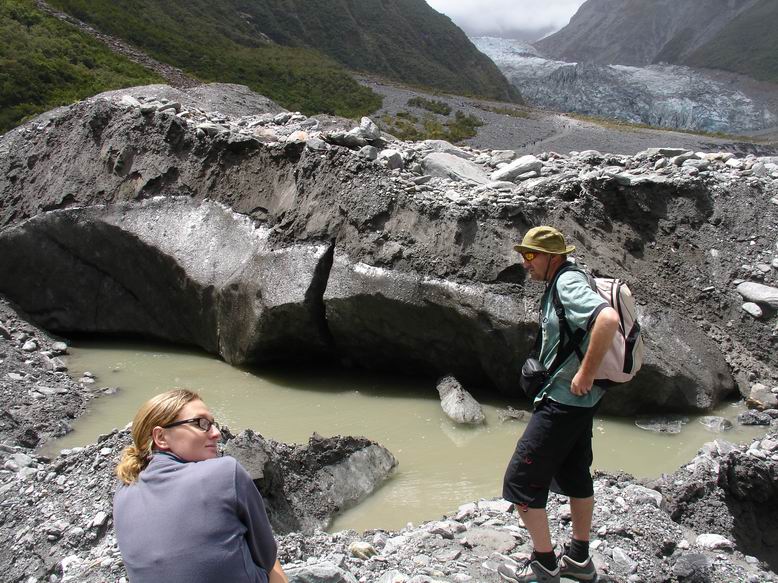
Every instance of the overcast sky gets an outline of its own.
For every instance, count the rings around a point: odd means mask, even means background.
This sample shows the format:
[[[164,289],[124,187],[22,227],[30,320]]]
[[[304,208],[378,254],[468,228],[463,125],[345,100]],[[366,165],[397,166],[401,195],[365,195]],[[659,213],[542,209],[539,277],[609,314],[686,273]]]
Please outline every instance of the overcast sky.
[[[516,38],[529,41],[536,40],[565,26],[578,8],[586,0],[427,0],[428,4],[434,9],[448,16],[470,36],[497,36],[507,38]]]

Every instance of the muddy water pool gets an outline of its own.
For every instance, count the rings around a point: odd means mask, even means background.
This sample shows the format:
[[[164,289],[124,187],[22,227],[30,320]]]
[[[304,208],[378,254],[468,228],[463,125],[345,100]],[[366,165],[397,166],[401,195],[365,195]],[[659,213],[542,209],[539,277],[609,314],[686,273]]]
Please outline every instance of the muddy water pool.
[[[95,375],[99,387],[118,387],[118,393],[92,400],[89,413],[74,422],[74,431],[51,445],[47,453],[95,442],[96,436],[127,425],[145,399],[171,388],[187,388],[199,392],[222,425],[227,425],[234,434],[248,427],[269,438],[290,443],[305,443],[314,431],[322,435],[363,435],[386,446],[400,462],[392,477],[370,498],[336,518],[330,529],[399,528],[410,522],[435,519],[467,502],[500,495],[502,474],[526,423],[521,421],[500,422],[497,411],[508,406],[525,407],[524,401],[512,402],[498,397],[483,401],[487,424],[474,428],[457,426],[442,413],[433,381],[338,370],[301,370],[267,371],[238,369],[202,352],[160,345],[83,341],[71,346],[68,367],[77,378],[87,370]],[[702,444],[717,438],[743,443],[764,434],[764,429],[738,426],[734,421],[744,405],[729,402],[711,413],[730,419],[736,426],[721,434],[713,433],[692,416],[679,434],[671,435],[640,430],[631,419],[597,417],[594,432],[595,468],[608,471],[622,470],[639,477],[652,477],[671,472],[692,458]]]

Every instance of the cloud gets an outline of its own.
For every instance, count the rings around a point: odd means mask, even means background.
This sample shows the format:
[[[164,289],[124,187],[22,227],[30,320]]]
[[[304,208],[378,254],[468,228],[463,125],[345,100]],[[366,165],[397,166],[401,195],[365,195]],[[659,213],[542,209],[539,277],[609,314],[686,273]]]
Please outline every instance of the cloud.
[[[558,30],[566,25],[578,8],[586,0],[427,0],[428,4],[434,9],[450,17],[453,21],[470,35],[499,35],[513,36],[510,31],[542,31],[546,33]]]

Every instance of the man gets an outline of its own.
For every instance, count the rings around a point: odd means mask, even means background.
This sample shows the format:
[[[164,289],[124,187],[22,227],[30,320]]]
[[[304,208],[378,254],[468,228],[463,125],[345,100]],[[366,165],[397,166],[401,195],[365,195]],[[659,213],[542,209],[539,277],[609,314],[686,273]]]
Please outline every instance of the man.
[[[534,549],[530,558],[522,568],[506,563],[497,569],[503,579],[520,583],[557,583],[563,577],[584,581],[596,581],[597,574],[589,553],[589,541],[594,503],[591,473],[593,417],[604,390],[593,385],[595,373],[610,345],[619,325],[618,313],[590,288],[586,275],[577,270],[559,272],[568,264],[567,257],[576,247],[566,244],[563,234],[553,227],[541,226],[529,230],[516,250],[522,254],[524,268],[534,280],[546,282],[546,289],[541,301],[542,346],[538,358],[548,369],[556,357],[560,342],[560,323],[552,301],[552,287],[556,286],[571,332],[586,331],[580,345],[581,361],[574,350],[551,376],[535,398],[533,415],[513,454],[504,477],[503,497],[515,505],[531,537]],[[573,528],[572,539],[557,559],[552,546],[546,507],[549,490],[569,496]]]

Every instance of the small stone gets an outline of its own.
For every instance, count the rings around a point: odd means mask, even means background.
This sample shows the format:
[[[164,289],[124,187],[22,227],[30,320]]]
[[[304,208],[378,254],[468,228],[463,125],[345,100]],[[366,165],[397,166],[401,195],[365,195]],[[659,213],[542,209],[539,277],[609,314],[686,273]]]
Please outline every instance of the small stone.
[[[349,545],[349,551],[354,557],[365,560],[378,554],[377,550],[369,542],[359,541],[355,541]]]
[[[761,308],[755,303],[751,302],[747,302],[741,305],[741,309],[756,319],[763,317],[763,312]]]
[[[390,169],[401,169],[405,165],[401,154],[398,150],[392,149],[387,149],[380,152],[377,156],[377,160],[383,163]]]
[[[720,535],[712,533],[706,533],[698,536],[695,542],[696,546],[709,550],[734,550],[734,545],[731,541]]]
[[[26,352],[33,352],[37,350],[38,348],[38,344],[33,340],[28,340],[22,345],[22,350]]]
[[[624,550],[619,547],[613,547],[612,553],[614,562],[618,565],[621,570],[627,573],[632,573],[637,570],[638,564],[633,560],[629,556]]]
[[[742,412],[738,415],[737,420],[741,425],[750,426],[767,426],[771,424],[772,418],[766,413],[754,410],[750,410]]]
[[[365,145],[358,151],[357,155],[362,158],[372,161],[377,159],[379,154],[379,150],[375,147],[370,145]]]
[[[56,354],[67,354],[68,350],[68,345],[64,342],[59,341],[52,343],[51,348],[52,352]]]
[[[309,137],[306,131],[298,130],[293,132],[284,139],[287,144],[303,144],[307,142]]]
[[[66,388],[62,387],[47,387],[39,386],[34,388],[36,389],[34,390],[45,396],[51,396],[63,394],[66,394],[70,391]]]
[[[408,576],[401,572],[397,570],[389,570],[382,575],[375,583],[407,583],[408,579]]]
[[[381,131],[377,125],[368,117],[362,117],[360,123],[360,128],[364,137],[369,140],[376,140],[381,138]]]
[[[705,416],[699,419],[700,423],[713,432],[718,433],[732,429],[733,425],[732,422],[724,418],[716,416]]]
[[[454,539],[455,535],[465,531],[466,527],[461,522],[448,520],[449,521],[443,521],[432,523],[429,528],[429,532],[434,535],[438,535],[445,539]]]
[[[106,523],[108,517],[107,513],[103,511],[99,511],[95,516],[90,523],[90,527],[96,527],[98,528],[102,526]]]
[[[737,286],[737,292],[746,300],[754,303],[767,305],[774,309],[778,309],[778,288],[752,282],[745,282]]]

